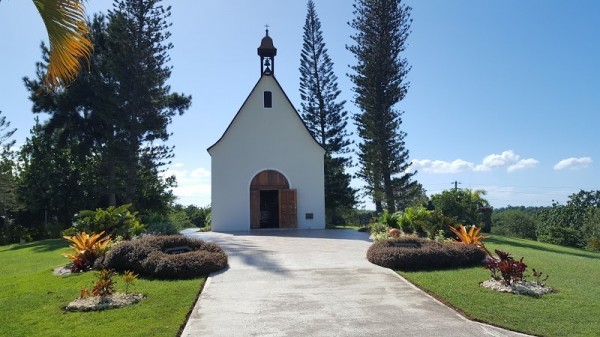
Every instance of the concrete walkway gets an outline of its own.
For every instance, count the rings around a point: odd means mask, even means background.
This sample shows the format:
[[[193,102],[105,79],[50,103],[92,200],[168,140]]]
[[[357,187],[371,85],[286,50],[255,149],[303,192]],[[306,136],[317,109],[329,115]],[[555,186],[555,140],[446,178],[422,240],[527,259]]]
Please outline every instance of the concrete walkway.
[[[349,230],[294,231],[260,231],[230,234],[216,233],[196,233],[187,235],[218,243],[226,250],[229,257],[229,269],[210,276],[183,332],[182,337],[217,336],[446,336],[526,336],[468,320],[423,292],[390,270],[368,263],[365,252],[371,243],[367,234]]]

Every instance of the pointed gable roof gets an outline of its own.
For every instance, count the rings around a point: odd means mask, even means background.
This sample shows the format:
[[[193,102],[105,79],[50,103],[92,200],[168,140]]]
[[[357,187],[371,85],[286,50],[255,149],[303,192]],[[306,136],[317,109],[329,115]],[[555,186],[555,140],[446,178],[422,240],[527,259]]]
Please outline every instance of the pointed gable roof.
[[[325,150],[321,144],[317,141],[308,128],[305,122],[296,109],[285,92],[276,78],[273,74],[264,73],[259,79],[256,83],[248,96],[224,132],[218,140],[214,144],[207,148],[209,155],[212,149],[223,140],[230,130],[235,121],[238,117],[247,103],[249,99],[255,92],[259,84],[263,79],[265,77],[271,77],[274,81],[278,89],[283,93],[285,100],[290,106],[295,113],[296,117],[300,120],[306,131],[310,137],[321,149]]]

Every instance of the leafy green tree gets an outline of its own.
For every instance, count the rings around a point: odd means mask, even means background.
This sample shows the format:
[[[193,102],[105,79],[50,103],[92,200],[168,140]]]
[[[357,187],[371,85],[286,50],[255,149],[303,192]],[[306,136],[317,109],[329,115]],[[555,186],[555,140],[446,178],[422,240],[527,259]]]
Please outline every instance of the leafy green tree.
[[[494,214],[495,215],[507,212],[517,211],[531,216],[534,216],[539,212],[549,207],[539,206],[515,206],[507,205],[509,206],[498,208],[494,208],[493,212]]]
[[[582,228],[582,232],[586,238],[586,248],[590,250],[600,251],[600,208],[593,208],[589,209],[583,224]]]
[[[402,55],[406,47],[412,21],[410,17],[411,8],[398,0],[355,0],[354,7],[355,18],[348,24],[357,31],[352,37],[355,44],[347,47],[355,56],[357,64],[350,68],[355,72],[349,75],[354,85],[355,103],[361,111],[354,116],[358,132],[362,140],[358,147],[358,154],[360,166],[358,176],[365,181],[367,193],[371,196],[378,211],[382,210],[384,206],[393,213],[396,209],[395,201],[415,187],[416,182],[411,179],[416,172],[406,173],[410,166],[409,153],[404,140],[406,133],[400,129],[402,122],[402,112],[393,107],[403,100],[410,86],[406,78],[410,68],[408,61]]]
[[[522,211],[513,209],[497,213],[494,209],[492,216],[492,232],[496,234],[534,240],[537,238],[536,230],[537,226],[537,219],[533,216]]]
[[[586,220],[595,210],[600,209],[600,191],[586,191],[582,190],[577,193],[569,196],[569,199],[565,205],[555,202],[550,207],[538,212],[536,216],[539,220],[539,224],[537,230],[538,241],[568,246],[579,247],[584,247],[588,241],[592,239],[595,235],[593,230],[588,230],[594,227],[584,226]]]
[[[351,142],[349,138],[350,134],[346,131],[348,118],[347,113],[344,109],[345,100],[339,101],[338,98],[341,92],[338,88],[337,77],[333,71],[333,63],[330,58],[322,34],[321,23],[316,12],[314,2],[309,0],[307,4],[307,13],[304,27],[303,40],[300,63],[300,91],[302,102],[302,116],[310,132],[326,151],[324,163],[325,175],[325,204],[328,223],[332,223],[338,212],[350,209],[356,204],[355,191],[350,185],[351,177],[344,169],[351,166],[351,158],[347,155],[350,151],[349,146]]]
[[[182,230],[188,228],[193,227],[194,225],[188,216],[187,212],[184,211],[186,210],[181,210],[175,211],[171,211],[168,215],[169,222],[175,226],[178,230]]]
[[[205,227],[207,224],[207,220],[211,213],[211,206],[204,207],[200,207],[193,205],[189,205],[184,208],[184,210],[190,220],[194,226],[199,227]]]
[[[83,208],[95,207],[98,201],[95,194],[97,179],[95,172],[98,162],[92,157],[82,157],[75,146],[65,146],[58,140],[59,135],[45,132],[44,126],[36,118],[36,124],[31,131],[31,135],[26,141],[19,154],[19,171],[18,194],[25,208],[19,212],[17,219],[18,223],[29,228],[36,233],[36,238],[43,238],[47,236],[48,226],[58,227],[58,231],[69,227],[74,214]]]
[[[455,218],[457,223],[467,226],[473,225],[478,226],[482,226],[487,220],[488,213],[483,211],[490,209],[489,202],[483,196],[487,193],[483,190],[455,189],[442,191],[441,193],[432,195],[430,198],[435,210],[441,211],[443,215]]]

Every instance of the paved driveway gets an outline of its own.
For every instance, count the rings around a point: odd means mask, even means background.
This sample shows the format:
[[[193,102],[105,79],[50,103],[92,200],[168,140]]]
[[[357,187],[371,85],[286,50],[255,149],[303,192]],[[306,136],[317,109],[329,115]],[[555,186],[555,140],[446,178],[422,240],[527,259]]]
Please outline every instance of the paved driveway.
[[[469,321],[431,297],[391,271],[369,263],[365,256],[370,243],[367,234],[349,230],[301,230],[297,231],[257,231],[242,233],[196,233],[187,235],[218,243],[228,252],[230,268],[210,276],[183,332],[182,337],[211,336],[449,336],[520,336],[524,335]]]

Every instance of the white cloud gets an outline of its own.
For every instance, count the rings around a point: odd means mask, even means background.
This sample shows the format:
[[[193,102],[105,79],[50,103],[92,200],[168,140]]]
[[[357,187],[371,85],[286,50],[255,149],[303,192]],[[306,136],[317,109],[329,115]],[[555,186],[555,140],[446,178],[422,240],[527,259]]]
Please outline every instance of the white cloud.
[[[421,160],[417,159],[413,160],[411,170],[422,169],[427,173],[442,174],[457,173],[467,171],[480,172],[489,171],[494,169],[506,167],[507,172],[511,173],[520,170],[534,167],[540,162],[533,158],[527,158],[523,159],[511,150],[507,150],[499,154],[491,154],[483,158],[482,162],[478,164],[461,159],[457,159],[451,162],[439,160],[431,160],[427,159]]]
[[[524,169],[536,167],[539,162],[538,160],[531,158],[527,158],[529,159],[524,159],[520,160],[514,164],[513,164],[509,166],[508,165],[507,172],[512,173],[512,172]]]
[[[205,179],[210,178],[211,174],[210,171],[202,167],[199,167],[191,172],[190,176],[194,178],[203,179]]]
[[[563,159],[556,164],[554,165],[554,169],[557,170],[569,169],[573,170],[582,169],[587,167],[593,162],[591,158],[589,157],[584,157],[576,158],[572,157],[572,158]]]
[[[520,156],[516,154],[511,150],[502,152],[501,154],[492,154],[485,157],[480,165],[477,165],[475,171],[487,171],[491,170],[495,168],[502,167],[515,164],[520,160]]]
[[[422,168],[426,172],[430,173],[439,174],[458,173],[466,170],[470,170],[474,168],[475,164],[465,161],[461,159],[456,159],[455,161],[449,162],[438,160],[413,160],[411,168],[416,170]]]
[[[211,196],[211,172],[207,169],[203,167],[199,167],[192,170],[187,170],[183,164],[175,163],[173,167],[163,173],[164,178],[173,175],[177,178],[177,186],[173,190],[174,195],[178,198],[177,202],[184,204],[194,204],[202,206],[210,204]]]

